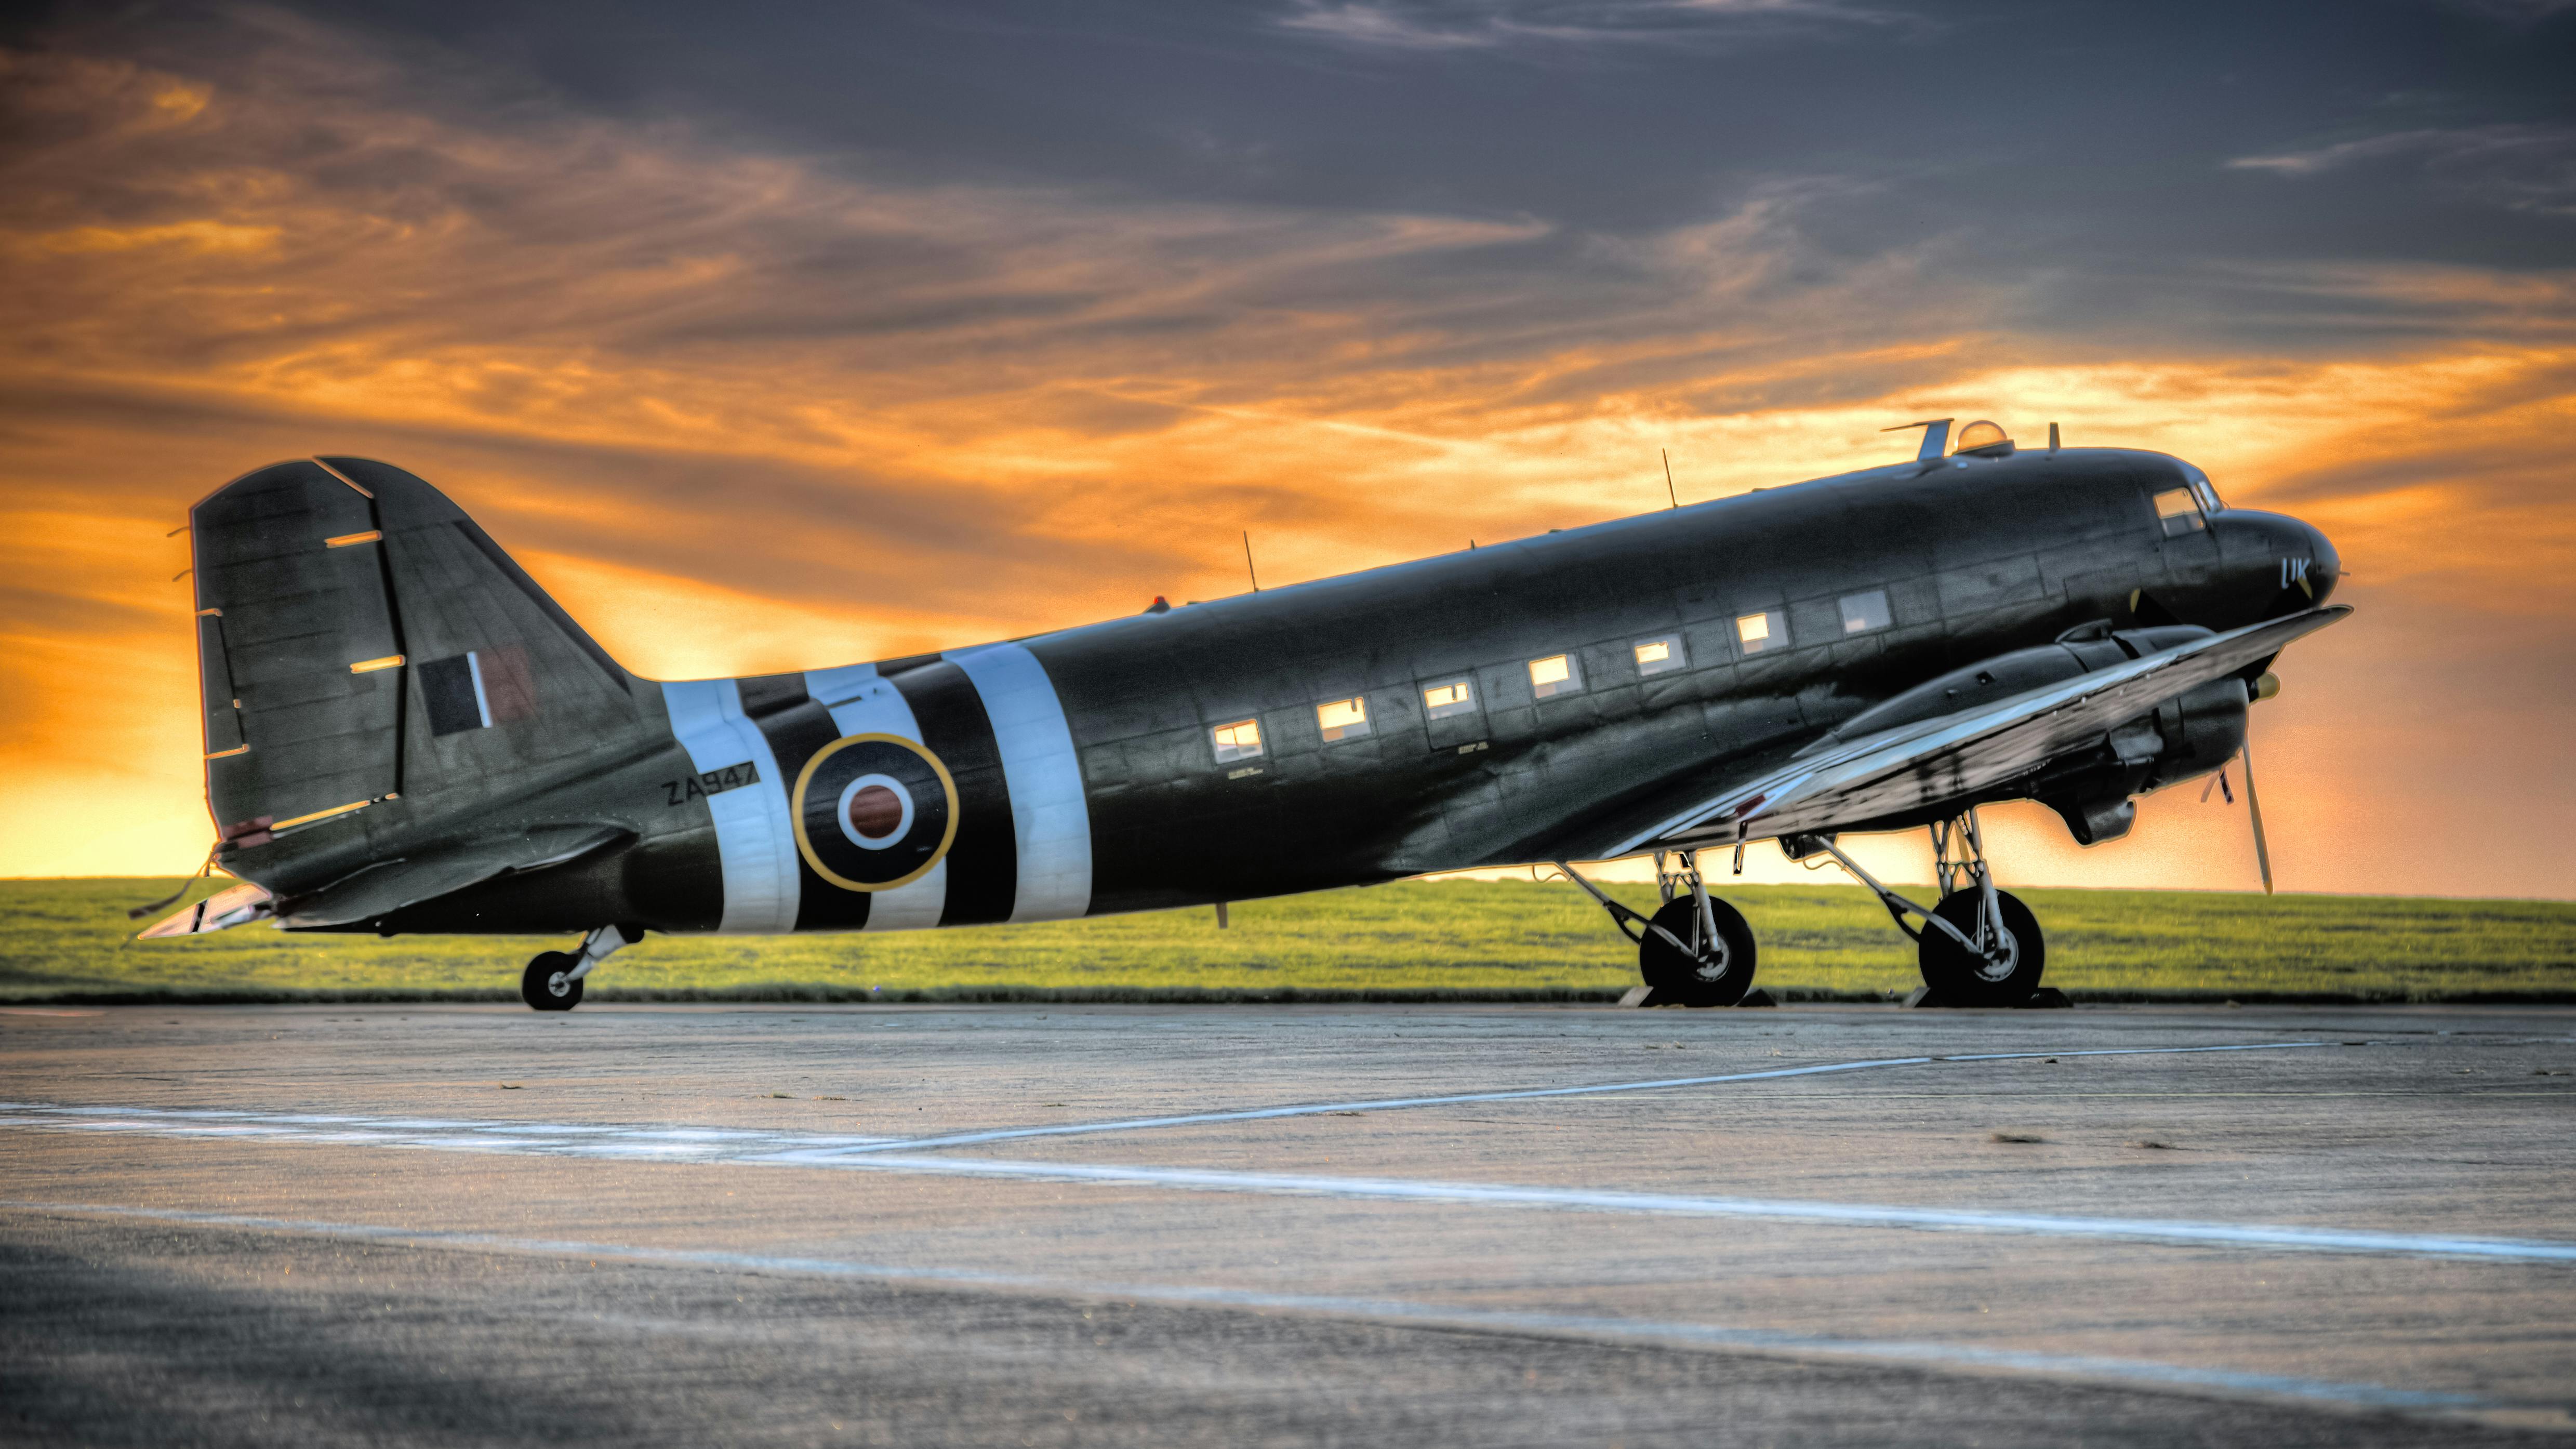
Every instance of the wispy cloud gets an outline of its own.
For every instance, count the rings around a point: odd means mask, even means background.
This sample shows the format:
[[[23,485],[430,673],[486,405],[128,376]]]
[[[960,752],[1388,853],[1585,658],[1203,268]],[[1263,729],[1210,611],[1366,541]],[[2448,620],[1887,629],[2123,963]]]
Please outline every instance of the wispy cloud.
[[[2229,169],[2257,171],[2302,178],[2378,165],[2409,165],[2434,183],[2508,209],[2554,215],[2576,215],[2576,128],[2542,124],[2501,124],[2475,127],[2410,129],[2290,151],[2236,158],[2225,163]]]
[[[1922,25],[1920,18],[1899,11],[1842,4],[1832,0],[1302,0],[1278,22],[1286,30],[1352,46],[1402,51],[1488,50],[1505,47],[1694,46],[1861,28]]]
[[[55,56],[12,60],[16,120],[49,140],[11,158],[0,243],[24,285],[0,301],[0,366],[20,378],[21,417],[79,406],[76,396],[217,401],[243,414],[351,419],[556,460],[561,489],[621,499],[585,526],[647,559],[723,543],[705,564],[752,582],[1002,633],[1032,621],[958,557],[1037,554],[1039,538],[1102,551],[1075,571],[1133,577],[1181,562],[1159,539],[1222,534],[1211,515],[1251,513],[1319,567],[1370,562],[1390,523],[1381,492],[1361,517],[1370,479],[1402,473],[1429,526],[1442,490],[1532,501],[1504,529],[1562,521],[1562,460],[1512,454],[1516,430],[1568,424],[1610,389],[1649,388],[1723,351],[1733,373],[1938,323],[1926,308],[1836,306],[1869,266],[1790,264],[1801,194],[1775,187],[1717,221],[1630,245],[1571,235],[1530,219],[1166,204],[1064,190],[887,183],[566,115],[517,115],[508,129],[382,105],[383,63],[324,37],[225,58],[239,82],[214,88],[119,62]],[[857,580],[827,538],[863,526],[882,538]],[[696,510],[719,475],[730,505],[705,525],[669,528],[663,509]],[[1282,450],[1328,467],[1282,487]],[[1837,342],[1823,319],[1863,317],[1865,336]],[[1033,579],[1071,618],[1087,605]]]

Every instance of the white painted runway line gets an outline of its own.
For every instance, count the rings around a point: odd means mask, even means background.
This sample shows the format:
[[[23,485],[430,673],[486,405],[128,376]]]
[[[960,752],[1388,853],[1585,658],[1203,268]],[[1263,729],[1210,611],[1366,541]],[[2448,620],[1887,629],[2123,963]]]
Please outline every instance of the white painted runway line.
[[[1986,1233],[2147,1243],[2576,1266],[2576,1242],[2401,1233],[2371,1230],[1983,1211],[1862,1203],[1759,1199],[1534,1186],[1149,1166],[1116,1166],[885,1154],[860,1157],[792,1151],[740,1159],[748,1162],[923,1175],[1132,1186],[1250,1194],[1533,1208],[1665,1216],[1755,1219],[1836,1226]]]
[[[1804,1359],[1855,1360],[1963,1370],[2040,1375],[2130,1387],[2288,1400],[2341,1407],[2470,1416],[2510,1406],[2476,1395],[2187,1366],[2159,1362],[1922,1341],[1847,1338],[1708,1324],[1533,1311],[1471,1309],[1410,1301],[1252,1291],[1208,1286],[1084,1281],[963,1269],[882,1264],[847,1260],[552,1239],[84,1203],[7,1201],[0,1208],[21,1212],[132,1219],[424,1247],[589,1259],[606,1258],[651,1265],[1022,1292],[1051,1296],[1302,1314],[1450,1329],[1636,1343]]]
[[[1953,1062],[1976,1063],[2078,1057],[2147,1056],[2310,1049],[2337,1045],[2326,1041],[2305,1040],[2269,1043],[1920,1056],[1862,1060],[1706,1076],[1312,1104],[990,1130],[897,1140],[848,1148],[850,1152],[933,1149],[1018,1139],[1144,1130],[1184,1126],[1465,1104],[1616,1094],[1825,1075]]]
[[[251,1139],[302,1143],[698,1162],[745,1161],[763,1152],[833,1149],[906,1140],[879,1136],[666,1125],[571,1124],[516,1121],[263,1112],[229,1109],[177,1109],[0,1103],[0,1127],[139,1134],[166,1137]]]
[[[1844,1227],[1987,1233],[2175,1245],[2539,1264],[2576,1264],[2576,1243],[2299,1226],[1987,1211],[1888,1204],[1763,1199],[1543,1186],[1154,1166],[1002,1160],[909,1151],[935,1142],[831,1134],[686,1127],[260,1113],[248,1111],[0,1104],[0,1129],[132,1134],[152,1137],[795,1168],[1120,1186],[1189,1191],[1687,1217],[1753,1219]]]
[[[564,1138],[594,1138],[621,1145],[597,1154],[709,1161],[749,1160],[740,1153],[764,1144],[808,1153],[806,1165],[823,1165],[835,1154],[933,1150],[999,1141],[1507,1101],[1608,1095],[1952,1063],[1980,1063],[2077,1057],[2152,1056],[2313,1049],[2337,1043],[2302,1039],[2288,1042],[1917,1056],[1847,1061],[1714,1075],[1333,1102],[1000,1129],[919,1137],[662,1126],[613,1126],[261,1112],[244,1109],[186,1109],[0,1102],[0,1114],[22,1113],[93,1131],[151,1131],[173,1123],[203,1124],[201,1129],[179,1135],[256,1137],[469,1150],[561,1150]],[[0,1115],[0,1127],[44,1125]],[[337,1136],[313,1135],[334,1128]]]

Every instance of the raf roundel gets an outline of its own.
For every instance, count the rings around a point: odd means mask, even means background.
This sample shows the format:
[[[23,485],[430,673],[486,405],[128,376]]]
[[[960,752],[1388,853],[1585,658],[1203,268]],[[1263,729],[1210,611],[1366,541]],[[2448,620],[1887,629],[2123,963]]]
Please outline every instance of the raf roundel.
[[[844,890],[882,892],[916,881],[942,859],[954,840],[960,811],[955,782],[942,762],[922,745],[891,734],[866,734],[840,738],[816,753],[802,768],[793,793],[791,812],[799,853],[819,876]]]

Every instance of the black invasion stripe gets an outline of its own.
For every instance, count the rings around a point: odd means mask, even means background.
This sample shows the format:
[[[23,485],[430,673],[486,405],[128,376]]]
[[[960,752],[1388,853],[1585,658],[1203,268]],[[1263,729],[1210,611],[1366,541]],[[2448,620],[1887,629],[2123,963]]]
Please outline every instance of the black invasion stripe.
[[[737,684],[745,712],[768,741],[780,772],[780,785],[789,797],[792,810],[795,783],[806,762],[838,737],[837,728],[826,711],[808,695],[802,673],[741,679]],[[857,929],[867,922],[873,898],[867,893],[845,890],[820,877],[798,853],[799,904],[795,926],[797,930]]]
[[[890,679],[912,710],[926,746],[943,760],[957,785],[961,807],[956,839],[947,857],[947,891],[941,926],[1006,922],[1016,906],[1017,846],[1011,805],[995,736],[980,696],[958,665],[944,660],[894,674]]]

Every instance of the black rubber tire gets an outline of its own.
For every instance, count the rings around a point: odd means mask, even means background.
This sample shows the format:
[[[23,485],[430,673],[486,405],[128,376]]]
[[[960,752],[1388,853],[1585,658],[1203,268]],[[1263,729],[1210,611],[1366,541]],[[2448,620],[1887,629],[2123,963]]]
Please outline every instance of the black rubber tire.
[[[577,958],[569,952],[549,951],[534,957],[523,972],[521,987],[523,1000],[531,1008],[540,1011],[569,1011],[582,1000],[584,981],[576,979],[560,983],[561,989],[557,991],[553,978],[559,973],[570,971],[577,965]]]
[[[1715,959],[1693,959],[1650,931],[1640,943],[1640,975],[1658,999],[1691,1007],[1721,1007],[1737,1005],[1751,989],[1756,968],[1756,948],[1751,930],[1739,911],[1714,897],[1708,903],[1717,934]],[[1658,908],[1651,920],[1696,949],[1702,942],[1702,926],[1694,898],[1684,894]]]
[[[2003,924],[2012,947],[2009,968],[1996,975],[1994,968],[1936,927],[1924,927],[1917,954],[1923,982],[1941,1003],[1958,1007],[2017,1007],[2027,1001],[2040,984],[2045,962],[2045,940],[2033,913],[2015,895],[1997,892]],[[1981,891],[1971,888],[1950,893],[1936,906],[1936,914],[1973,937],[1977,928]]]

